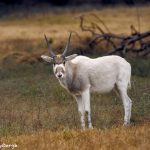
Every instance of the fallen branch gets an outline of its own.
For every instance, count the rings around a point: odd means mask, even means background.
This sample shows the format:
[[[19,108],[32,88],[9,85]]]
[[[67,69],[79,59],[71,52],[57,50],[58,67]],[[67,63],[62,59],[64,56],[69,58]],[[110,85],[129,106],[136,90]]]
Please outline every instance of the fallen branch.
[[[104,30],[97,24],[93,22],[89,23],[91,24],[90,26],[86,26],[84,23],[84,19],[85,20],[83,15],[79,17],[80,19],[80,27],[83,32],[87,32],[91,33],[91,41],[88,43],[91,48],[92,48],[98,44],[105,41],[106,45],[104,46],[106,47],[109,45],[113,48],[107,52],[107,55],[115,54],[119,52],[123,58],[128,52],[138,53],[137,54],[144,56],[146,56],[150,54],[150,41],[146,41],[145,39],[150,38],[150,31],[145,32],[141,33],[137,31],[133,25],[131,25],[131,35],[120,35],[110,32],[109,28],[106,25],[99,17],[94,14],[89,14],[95,17],[103,26]],[[117,43],[114,41],[118,40],[118,42]],[[137,46],[137,45],[139,45],[138,49]]]

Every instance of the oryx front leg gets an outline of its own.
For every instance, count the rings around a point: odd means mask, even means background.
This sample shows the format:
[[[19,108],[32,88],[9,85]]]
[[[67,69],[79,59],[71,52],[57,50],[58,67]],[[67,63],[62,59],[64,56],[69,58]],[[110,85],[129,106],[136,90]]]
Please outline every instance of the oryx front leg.
[[[91,113],[90,100],[90,89],[89,88],[87,89],[86,90],[81,93],[83,94],[81,94],[84,105],[84,108],[87,116],[88,122],[88,127],[90,128],[94,128],[92,126],[91,117]]]
[[[78,110],[80,115],[81,125],[82,128],[85,129],[85,111],[84,106],[81,95],[77,95],[75,96],[78,106]]]

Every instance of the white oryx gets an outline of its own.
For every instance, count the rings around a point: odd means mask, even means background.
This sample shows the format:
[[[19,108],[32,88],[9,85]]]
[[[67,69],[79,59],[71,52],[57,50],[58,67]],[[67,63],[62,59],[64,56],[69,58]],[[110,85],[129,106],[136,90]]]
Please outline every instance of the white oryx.
[[[124,59],[118,56],[113,55],[111,56],[97,57],[99,58],[92,59],[88,57],[82,56],[77,56],[77,54],[69,55],[71,56],[66,56],[66,55],[70,41],[71,36],[71,32],[65,49],[62,55],[55,55],[53,51],[51,50],[50,45],[46,37],[45,35],[45,37],[49,50],[51,57],[43,55],[41,56],[46,62],[53,63],[53,70],[56,77],[59,81],[62,86],[74,96],[77,102],[78,106],[78,111],[80,112],[81,118],[81,124],[82,128],[85,128],[85,114],[87,114],[88,123],[88,127],[92,129],[91,115],[90,98],[90,94],[91,92],[95,92],[104,93],[109,92],[113,89],[117,89],[121,98],[123,102],[124,110],[125,113],[124,118],[124,125],[126,125],[130,123],[131,112],[132,102],[127,93],[127,89],[130,85],[131,67],[129,63]]]

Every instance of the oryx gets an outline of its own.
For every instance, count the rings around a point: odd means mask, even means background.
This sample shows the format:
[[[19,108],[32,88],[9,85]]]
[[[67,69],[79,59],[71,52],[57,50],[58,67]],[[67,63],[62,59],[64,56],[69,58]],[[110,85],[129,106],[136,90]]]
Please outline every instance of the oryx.
[[[53,71],[56,77],[59,81],[61,85],[62,86],[74,96],[77,102],[78,106],[78,111],[80,112],[81,118],[81,125],[84,129],[85,127],[85,114],[87,114],[88,124],[88,128],[92,128],[91,116],[90,97],[90,93],[93,92],[106,93],[111,91],[112,89],[117,88],[117,90],[123,102],[124,110],[125,113],[124,118],[124,125],[126,125],[130,123],[131,112],[132,102],[127,93],[128,86],[130,86],[131,68],[131,66],[125,59],[115,55],[99,57],[94,59],[87,57],[83,56],[79,56],[75,54],[69,56],[65,56],[68,50],[69,45],[71,36],[71,32],[68,40],[66,47],[63,53],[58,55],[55,55],[51,48],[50,44],[45,36],[46,41],[49,49],[50,55],[51,56],[47,56],[43,55],[41,56],[45,61],[53,64]]]

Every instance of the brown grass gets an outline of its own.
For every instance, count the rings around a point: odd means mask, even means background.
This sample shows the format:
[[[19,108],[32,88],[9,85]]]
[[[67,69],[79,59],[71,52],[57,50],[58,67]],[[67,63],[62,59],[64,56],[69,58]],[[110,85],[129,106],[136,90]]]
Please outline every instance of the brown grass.
[[[137,15],[136,8],[134,7],[123,7],[119,6],[121,7],[109,8],[102,8],[96,9],[92,8],[85,12],[80,10],[80,11],[75,10],[73,11],[72,9],[68,10],[62,9],[59,13],[55,14],[51,11],[44,13],[31,14],[27,16],[21,17],[19,17],[16,13],[16,16],[11,16],[6,19],[1,19],[0,22],[1,27],[0,28],[1,33],[0,40],[13,39],[43,39],[43,34],[45,33],[49,36],[55,39],[66,38],[67,34],[68,36],[68,31],[71,30],[79,31],[79,21],[77,17],[82,14],[89,15],[90,13],[94,13],[98,15],[108,26],[112,32],[119,33],[126,33],[124,34],[130,33],[130,25],[135,25],[135,27],[138,27]],[[145,31],[150,29],[150,24],[147,22],[150,18],[150,11],[149,6],[141,6],[143,7],[139,7],[140,15],[141,27],[141,31]],[[94,18],[88,17],[88,21],[94,20]],[[99,22],[96,19],[95,22]]]
[[[68,36],[68,31],[76,31],[81,37],[81,39],[74,35],[72,38],[72,48],[77,49],[88,49],[84,41],[86,36],[87,38],[88,34],[80,30],[78,16],[82,14],[87,15],[85,22],[87,26],[91,21],[101,25],[96,19],[90,16],[91,13],[93,13],[100,17],[107,25],[111,32],[122,34],[130,34],[130,25],[134,25],[138,29],[137,13],[135,7],[125,7],[121,6],[112,8],[111,7],[95,9],[91,8],[85,11],[84,10],[70,9],[69,8],[61,9],[58,11],[50,10],[44,13],[33,13],[29,14],[25,12],[20,12],[9,15],[0,19],[0,34],[1,32],[0,41],[0,60],[7,58],[8,54],[10,58],[10,53],[15,52],[23,53],[23,59],[17,60],[18,63],[26,61],[29,62],[33,62],[39,58],[41,53],[45,52],[45,42],[43,36],[45,33],[52,41],[52,45],[55,50],[59,53],[63,47]],[[143,6],[139,7],[140,15],[141,28],[140,30],[144,32],[150,29],[150,24],[146,21],[150,20],[150,11],[149,6]],[[34,60],[30,59],[38,50],[38,55],[34,56]],[[24,51],[27,52],[25,56]]]
[[[56,13],[50,10],[50,11],[43,13],[36,13],[38,14],[33,13],[26,15],[20,15],[21,12],[17,14],[13,15],[0,19],[0,34],[1,32],[0,41],[0,51],[1,49],[0,57],[0,61],[10,56],[10,52],[13,51],[12,54],[18,52],[23,53],[23,59],[20,58],[17,62],[22,62],[26,61],[29,62],[33,62],[38,60],[41,54],[47,51],[45,43],[43,36],[45,33],[52,41],[52,46],[58,53],[62,50],[68,36],[68,31],[76,31],[81,37],[81,39],[73,35],[71,44],[73,49],[88,49],[87,44],[83,41],[87,39],[83,38],[89,34],[81,31],[79,25],[79,21],[78,16],[82,14],[87,15],[86,20],[87,26],[92,20],[96,23],[99,22],[88,14],[93,13],[97,15],[105,22],[112,32],[120,34],[122,33],[126,34],[130,33],[130,25],[134,25],[138,29],[138,23],[137,19],[136,8],[132,7],[125,7],[119,6],[121,7],[109,8],[102,8],[96,9],[92,8],[85,11],[74,9],[61,9]],[[150,11],[149,6],[144,6],[140,7],[139,6],[141,27],[141,31],[146,31],[150,29],[150,25],[147,20],[150,20]],[[39,55],[35,55],[36,52]],[[27,52],[25,55],[24,51]]]
[[[100,129],[86,130],[85,131],[79,130],[71,130],[65,129],[61,132],[43,131],[30,135],[25,135],[14,137],[2,138],[1,141],[2,142],[6,144],[17,144],[18,146],[19,147],[14,149],[27,150],[42,150],[46,150],[51,149],[56,150],[60,149],[61,150],[76,150],[80,149],[85,150],[92,150],[90,149],[99,150],[97,149],[106,150],[149,150],[150,144],[150,126],[147,124],[139,126],[125,128],[120,126],[118,127],[114,127],[110,129],[98,130]]]

